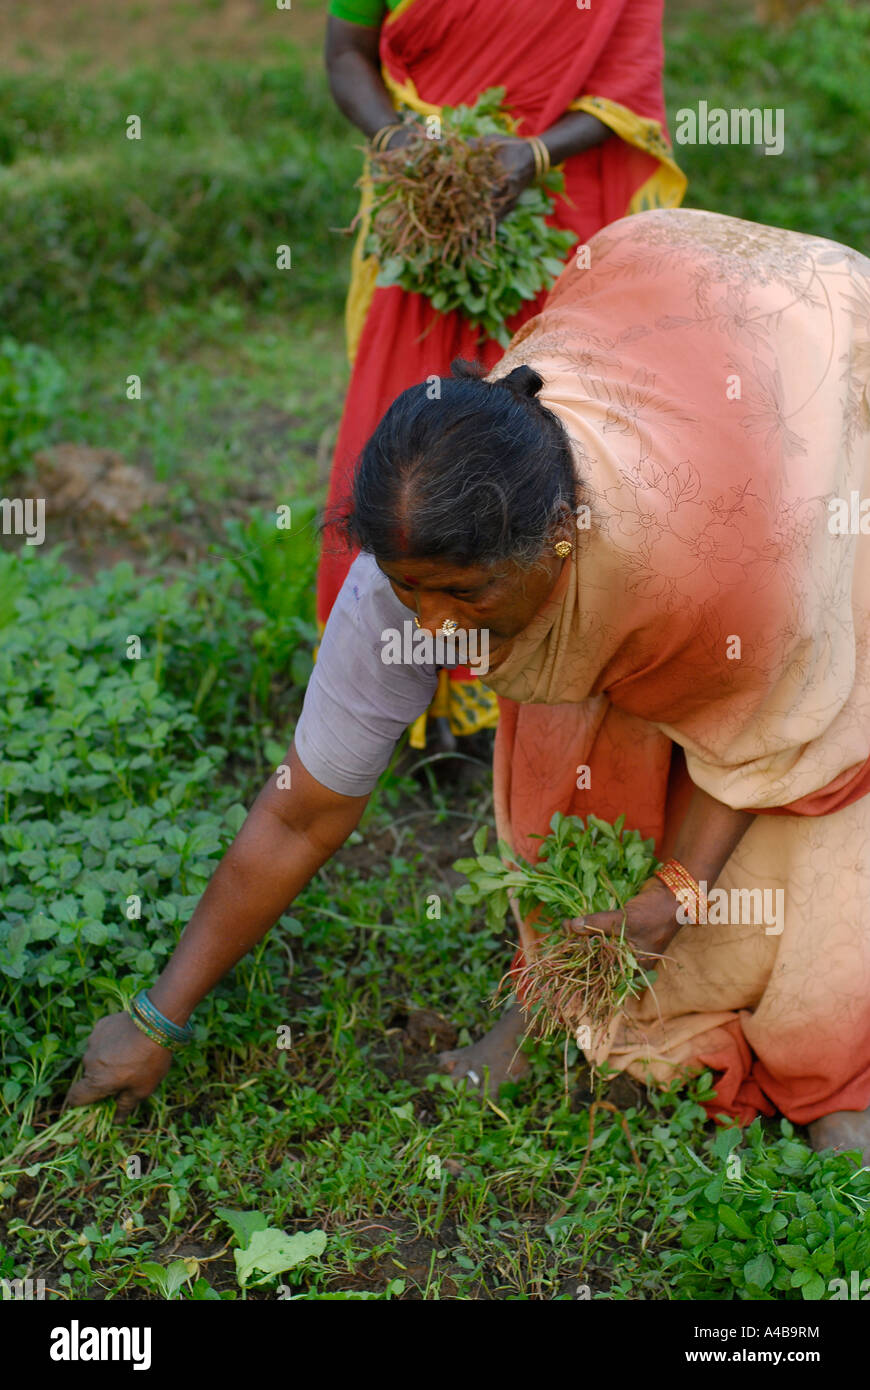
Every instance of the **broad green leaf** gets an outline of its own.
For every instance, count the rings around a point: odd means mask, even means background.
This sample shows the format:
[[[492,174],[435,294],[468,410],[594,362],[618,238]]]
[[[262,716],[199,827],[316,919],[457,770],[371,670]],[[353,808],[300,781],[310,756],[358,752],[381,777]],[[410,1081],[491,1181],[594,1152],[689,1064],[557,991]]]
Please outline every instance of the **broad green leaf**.
[[[712,1146],[714,1154],[721,1159],[725,1160],[741,1142],[743,1137],[740,1127],[732,1128],[720,1128],[715,1135]]]
[[[743,1272],[747,1283],[752,1284],[762,1289],[766,1288],[773,1278],[774,1270],[773,1262],[768,1254],[762,1251],[744,1265]]]
[[[817,1301],[825,1298],[827,1291],[827,1287],[824,1280],[817,1275],[804,1285],[801,1290],[802,1298],[808,1301]]]
[[[749,1239],[752,1235],[752,1231],[745,1221],[735,1209],[723,1203],[718,1204],[718,1216],[720,1221],[730,1233],[741,1239]]]
[[[485,873],[493,875],[501,875],[505,870],[505,865],[495,856],[482,854],[478,856],[477,862],[479,866]]]
[[[218,1207],[214,1210],[216,1215],[230,1226],[241,1247],[247,1246],[254,1233],[268,1229],[268,1219],[258,1211],[237,1211],[223,1207]]]
[[[790,1244],[776,1245],[776,1255],[789,1269],[796,1270],[809,1263],[809,1253],[804,1247]]]
[[[182,1258],[171,1263],[166,1270],[166,1285],[168,1297],[172,1297],[190,1277],[190,1272],[187,1262]]]
[[[271,1275],[283,1272],[294,1267],[305,1260],[320,1257],[327,1244],[326,1234],[321,1230],[299,1233],[291,1237],[276,1228],[256,1229],[245,1249],[235,1251],[235,1259],[239,1283],[243,1288],[249,1283],[262,1283]],[[253,1278],[254,1273],[259,1273],[260,1278]]]
[[[683,1243],[690,1249],[701,1245],[708,1245],[716,1238],[717,1225],[714,1221],[701,1220],[687,1223],[682,1234]]]

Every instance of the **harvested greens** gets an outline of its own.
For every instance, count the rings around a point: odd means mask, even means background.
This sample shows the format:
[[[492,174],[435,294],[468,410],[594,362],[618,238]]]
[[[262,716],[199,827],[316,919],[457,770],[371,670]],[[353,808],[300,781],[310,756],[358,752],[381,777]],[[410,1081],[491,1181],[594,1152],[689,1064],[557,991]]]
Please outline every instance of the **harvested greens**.
[[[426,118],[408,112],[408,119],[419,127],[419,137],[398,149],[370,153],[370,169],[373,187],[370,229],[363,250],[379,259],[378,285],[400,287],[426,295],[438,312],[460,311],[470,323],[504,346],[510,341],[505,322],[543,289],[549,289],[564,268],[564,258],[577,239],[574,233],[549,226],[545,219],[564,186],[563,174],[551,169],[540,183],[524,189],[513,209],[499,222],[497,216],[505,201],[504,174],[492,146],[471,143],[486,136],[511,134],[510,119],[499,109],[506,90],[502,86],[484,91],[473,106],[445,107],[441,113],[440,138],[427,138]]]
[[[539,861],[534,865],[513,857],[508,845],[499,841],[499,857],[486,853],[487,829],[483,826],[474,837],[475,858],[457,860],[454,867],[470,880],[456,892],[460,901],[485,904],[488,926],[497,931],[507,915],[510,894],[514,894],[520,914],[542,935],[533,960],[503,978],[497,994],[513,990],[530,1016],[531,1030],[546,1039],[562,1031],[573,1035],[582,1024],[600,1038],[627,998],[638,995],[654,977],[654,972],[643,972],[624,934],[576,936],[563,930],[564,921],[602,911],[618,910],[635,895],[657,865],[652,840],[644,840],[637,830],[625,832],[623,815],[613,825],[591,814],[587,819],[555,813],[550,833],[542,839]]]

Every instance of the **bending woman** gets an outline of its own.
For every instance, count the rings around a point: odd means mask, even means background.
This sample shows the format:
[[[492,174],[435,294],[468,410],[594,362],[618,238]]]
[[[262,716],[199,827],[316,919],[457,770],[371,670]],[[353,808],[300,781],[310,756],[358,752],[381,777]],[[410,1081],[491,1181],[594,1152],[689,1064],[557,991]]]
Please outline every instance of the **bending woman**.
[[[696,902],[719,887],[733,908],[699,925],[682,925],[675,891],[653,878],[626,907],[627,931],[638,953],[667,953],[654,990],[630,1002],[606,1037],[592,1038],[592,1054],[645,1080],[664,1084],[689,1067],[716,1073],[716,1110],[741,1118],[778,1111],[809,1128],[815,1145],[870,1148],[870,543],[862,519],[870,489],[870,260],[828,241],[696,211],[663,210],[623,219],[593,238],[590,270],[566,269],[542,313],[522,329],[490,379],[442,379],[440,401],[415,386],[396,399],[363,452],[345,528],[360,550],[329,621],[291,750],[292,791],[266,785],[149,996],[153,1006],[176,1025],[266,930],[354,827],[400,733],[428,704],[437,677],[435,665],[397,662],[392,632],[415,619],[424,634],[473,632],[488,640],[488,685],[508,700],[497,730],[494,777],[497,832],[528,859],[555,812],[628,818],[692,884]],[[73,1103],[120,1091],[122,1112],[151,1091],[168,1067],[170,1056],[122,1014],[96,1024]],[[489,1037],[447,1060],[456,1072],[503,1077],[522,1024],[514,1009]],[[520,951],[535,951],[535,931],[520,922]],[[615,928],[616,914],[599,914],[585,924]],[[782,904],[775,916],[752,910],[763,901]]]

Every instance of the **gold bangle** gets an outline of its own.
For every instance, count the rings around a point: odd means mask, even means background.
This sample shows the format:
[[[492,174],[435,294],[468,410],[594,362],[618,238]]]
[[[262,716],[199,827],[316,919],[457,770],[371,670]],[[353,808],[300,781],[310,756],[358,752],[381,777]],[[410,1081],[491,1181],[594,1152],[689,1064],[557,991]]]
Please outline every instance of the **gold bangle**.
[[[136,1026],[147,1036],[153,1041],[168,1050],[173,1051],[172,1043],[149,1024],[138,1014],[131,1008],[127,1008],[128,1015]]]
[[[655,875],[672,891],[689,914],[689,920],[694,924],[708,922],[708,901],[706,893],[685,867],[678,861],[672,858],[655,871]]]
[[[385,126],[376,131],[370,142],[372,148],[376,153],[384,152],[389,140],[394,133],[404,128],[402,123],[394,123]]]
[[[549,171],[551,164],[549,151],[544,141],[538,136],[526,137],[532,148],[536,171],[535,178],[538,183]]]
[[[537,142],[535,137],[528,137],[527,142],[530,146],[532,151],[535,168],[535,182],[539,182],[541,171],[541,158]]]

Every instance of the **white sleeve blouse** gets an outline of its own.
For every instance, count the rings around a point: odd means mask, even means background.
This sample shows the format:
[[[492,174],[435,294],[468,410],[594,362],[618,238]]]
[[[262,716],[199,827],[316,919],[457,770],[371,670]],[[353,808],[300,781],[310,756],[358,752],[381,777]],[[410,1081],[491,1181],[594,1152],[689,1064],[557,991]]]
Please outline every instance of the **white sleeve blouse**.
[[[337,793],[355,797],[370,792],[387,766],[399,736],[428,707],[436,689],[439,668],[434,664],[395,661],[396,640],[389,634],[405,632],[405,623],[413,624],[413,613],[399,601],[372,555],[360,553],[351,566],[327,621],[294,736],[295,749],[306,770],[319,782]]]

